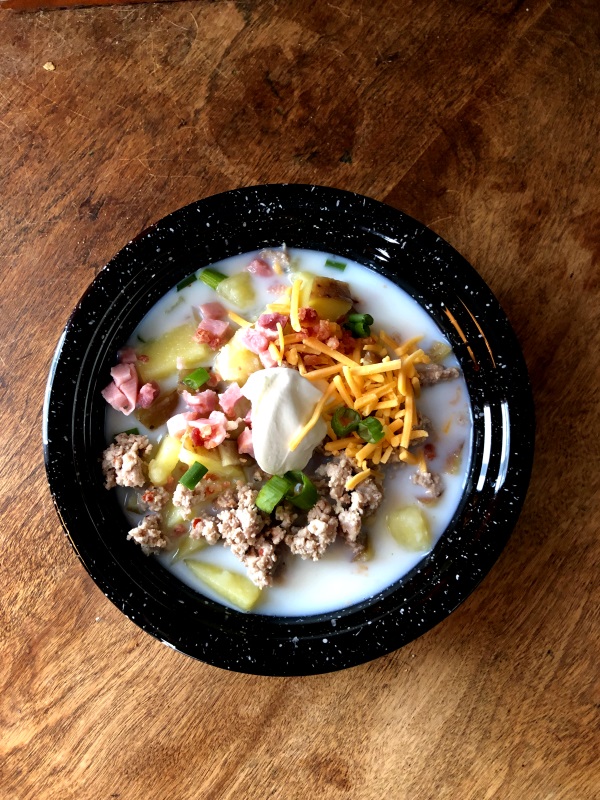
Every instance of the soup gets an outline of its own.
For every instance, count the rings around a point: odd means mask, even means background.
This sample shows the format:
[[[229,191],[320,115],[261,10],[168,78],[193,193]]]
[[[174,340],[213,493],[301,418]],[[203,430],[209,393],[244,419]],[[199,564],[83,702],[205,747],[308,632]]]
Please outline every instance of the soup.
[[[233,257],[193,274],[171,290],[148,312],[120,353],[111,384],[105,389],[107,449],[102,460],[109,489],[115,487],[132,528],[128,536],[186,584],[220,603],[256,613],[303,616],[339,610],[376,594],[407,574],[437,542],[452,518],[462,496],[469,465],[471,421],[467,387],[446,339],[426,311],[392,282],[358,264],[321,252],[281,248]]]

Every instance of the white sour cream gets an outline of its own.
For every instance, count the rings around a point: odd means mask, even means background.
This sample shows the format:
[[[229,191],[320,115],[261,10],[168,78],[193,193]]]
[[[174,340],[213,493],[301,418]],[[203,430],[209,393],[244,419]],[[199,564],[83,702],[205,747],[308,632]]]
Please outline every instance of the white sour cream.
[[[262,470],[273,475],[280,475],[289,470],[302,470],[308,463],[316,446],[323,440],[327,431],[325,422],[320,418],[293,451],[289,449],[289,442],[309,421],[317,404],[322,397],[322,392],[312,383],[295,370],[283,367],[275,367],[257,371],[250,376],[241,391],[252,402],[252,439],[256,461]]]

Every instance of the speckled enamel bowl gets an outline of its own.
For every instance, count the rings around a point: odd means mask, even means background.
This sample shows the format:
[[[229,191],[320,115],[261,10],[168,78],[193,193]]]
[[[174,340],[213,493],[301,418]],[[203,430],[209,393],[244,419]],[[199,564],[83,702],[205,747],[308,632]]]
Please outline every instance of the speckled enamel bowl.
[[[140,627],[174,649],[222,668],[253,674],[300,675],[326,672],[353,666],[393,651],[419,636],[448,616],[476,587],[499,556],[515,524],[527,491],[533,455],[534,417],[528,374],[517,340],[496,299],[479,275],[453,248],[425,226],[391,207],[358,195],[324,187],[301,185],[267,185],[231,191],[201,200],[169,215],[125,246],[98,275],[76,307],[60,339],[49,376],[44,417],[44,445],[48,479],[60,519],[81,561],[104,594]],[[127,523],[112,493],[105,492],[98,458],[104,447],[104,402],[99,391],[107,384],[113,354],[156,301],[193,268],[284,241],[289,246],[330,252],[352,259],[393,280],[425,307],[448,337],[464,371],[474,418],[470,472],[463,498],[451,524],[436,546],[408,575],[378,595],[338,612],[303,618],[276,617],[236,612],[195,593],[126,539]]]

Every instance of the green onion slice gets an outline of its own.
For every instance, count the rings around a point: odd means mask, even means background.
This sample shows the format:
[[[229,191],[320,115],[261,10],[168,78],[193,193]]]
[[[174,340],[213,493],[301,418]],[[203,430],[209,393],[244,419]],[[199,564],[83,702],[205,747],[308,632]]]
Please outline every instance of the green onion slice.
[[[336,410],[331,421],[332,428],[336,435],[340,437],[344,437],[356,429],[361,419],[361,415],[355,410],[346,406],[339,406]]]
[[[345,270],[346,266],[345,262],[338,261],[328,258],[325,262],[325,266],[340,270],[341,271]]]
[[[177,284],[176,289],[178,292],[197,280],[197,277],[195,273],[192,273]]]
[[[209,380],[210,376],[209,372],[205,368],[199,367],[182,380],[182,383],[194,391],[196,391]]]
[[[379,420],[374,417],[367,417],[358,424],[358,433],[361,438],[368,443],[374,444],[380,441],[384,436],[383,428]]]
[[[370,325],[372,325],[374,321],[373,317],[369,314],[363,314],[356,313],[348,315],[347,320],[344,326],[351,331],[354,336],[360,338],[368,337],[370,334]]]
[[[205,268],[200,274],[199,279],[212,288],[215,289],[226,277],[225,275],[209,268]]]
[[[138,428],[134,427],[123,432],[124,434],[129,435],[139,435],[140,433]]]
[[[314,506],[318,499],[317,489],[309,478],[301,471],[296,470],[285,472],[285,478],[292,484],[290,489],[287,494],[287,499],[295,506],[303,510],[308,510]]]
[[[286,477],[280,476],[273,476],[262,487],[256,499],[256,505],[260,510],[270,514],[274,509],[284,498],[292,488],[292,483]]]
[[[196,486],[208,471],[207,467],[197,461],[189,467],[189,468],[180,479],[179,482],[187,488],[192,491],[194,490]]]

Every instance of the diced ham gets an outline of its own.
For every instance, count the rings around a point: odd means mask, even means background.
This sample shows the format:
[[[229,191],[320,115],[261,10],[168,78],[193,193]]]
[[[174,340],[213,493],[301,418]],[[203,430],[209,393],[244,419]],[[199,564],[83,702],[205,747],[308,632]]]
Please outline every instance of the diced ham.
[[[189,422],[190,428],[197,430],[198,434],[192,434],[192,440],[195,444],[198,439],[205,448],[210,449],[215,448],[224,441],[227,436],[228,427],[225,415],[221,412],[213,411],[207,419],[200,419]]]
[[[133,347],[124,347],[119,350],[117,356],[119,363],[131,364],[135,363],[137,359],[137,355]]]
[[[169,435],[174,437],[181,438],[186,431],[190,422],[199,418],[199,414],[196,412],[187,412],[183,413],[177,414],[167,420],[167,427]]]
[[[119,389],[114,382],[111,382],[101,393],[105,400],[116,410],[129,415],[133,409],[129,408],[129,402],[126,396]]]
[[[285,315],[277,313],[265,313],[259,317],[256,324],[256,328],[268,338],[274,341],[278,336],[278,331],[277,326],[279,322],[284,329],[289,320],[289,317]]]
[[[266,277],[272,275],[273,273],[272,267],[264,260],[260,258],[256,258],[246,267],[247,271],[248,271],[259,276]]]
[[[227,311],[221,303],[217,302],[209,302],[198,307],[203,319],[204,320],[211,319],[224,320],[227,316]]]
[[[265,350],[258,354],[260,359],[262,363],[265,368],[269,368],[274,367],[278,365],[278,361],[274,358],[269,350]]]
[[[255,458],[252,436],[252,432],[249,428],[245,428],[239,436],[237,440],[238,453],[243,454],[247,454],[254,458]]]
[[[189,407],[200,414],[208,414],[216,409],[218,398],[217,393],[209,389],[196,394],[192,394],[186,390],[182,391],[182,398]]]
[[[102,395],[109,404],[126,415],[130,415],[136,406],[138,391],[138,378],[135,366],[130,363],[120,363],[111,369],[111,375],[113,382],[102,391]]]
[[[250,408],[249,410],[243,419],[243,421],[249,426],[253,425],[252,424],[252,409]]]
[[[231,418],[236,416],[235,409],[235,405],[243,396],[240,387],[236,382],[232,382],[226,390],[226,391],[219,395],[219,404],[227,416]]]
[[[139,389],[137,400],[138,405],[143,408],[149,408],[160,393],[160,386],[154,381],[146,383]]]
[[[230,336],[230,326],[227,321],[217,319],[207,318],[200,323],[194,337],[197,342],[207,344],[211,349],[216,350],[220,348]]]
[[[316,310],[312,308],[308,307],[301,307],[298,312],[298,317],[300,322],[313,323],[317,322],[319,318]]]
[[[242,343],[247,349],[256,354],[259,354],[268,349],[269,344],[269,340],[265,334],[251,327],[247,327],[244,331],[241,338]]]

